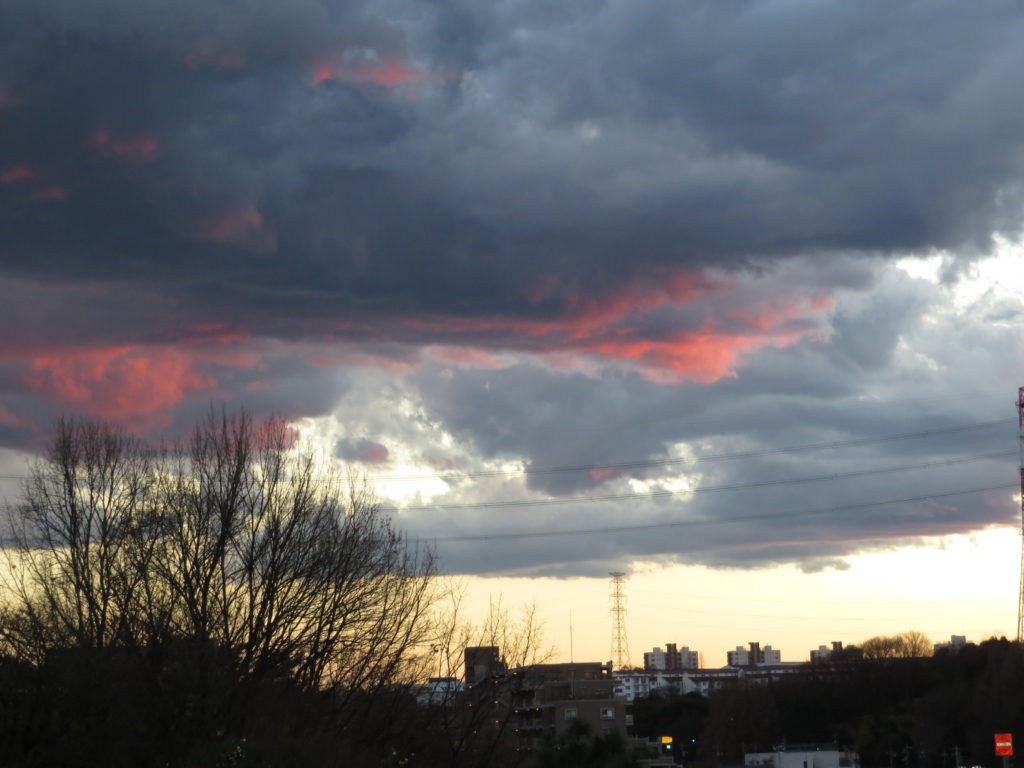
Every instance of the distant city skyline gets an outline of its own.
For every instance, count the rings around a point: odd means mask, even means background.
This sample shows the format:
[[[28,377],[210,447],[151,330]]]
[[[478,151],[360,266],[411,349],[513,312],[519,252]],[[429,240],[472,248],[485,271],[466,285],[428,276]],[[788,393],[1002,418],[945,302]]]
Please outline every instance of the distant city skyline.
[[[806,574],[784,568],[752,573],[737,570],[713,572],[697,567],[640,573],[626,582],[628,639],[632,664],[642,667],[644,651],[673,642],[701,653],[708,668],[726,665],[726,652],[755,640],[781,651],[783,662],[809,661],[809,651],[838,640],[849,646],[875,636],[919,629],[934,643],[948,642],[952,635],[965,635],[970,643],[994,637],[1012,637],[1015,630],[1019,535],[1013,528],[993,529],[974,538],[956,537],[946,541],[941,548],[906,548],[856,558],[848,570]],[[569,610],[573,618],[573,657],[577,660],[610,660],[611,628],[608,579],[595,579],[545,580],[539,585],[532,579],[481,579],[468,581],[471,611],[478,616],[500,595],[512,615],[535,597],[546,640],[554,644],[556,660],[569,661]]]

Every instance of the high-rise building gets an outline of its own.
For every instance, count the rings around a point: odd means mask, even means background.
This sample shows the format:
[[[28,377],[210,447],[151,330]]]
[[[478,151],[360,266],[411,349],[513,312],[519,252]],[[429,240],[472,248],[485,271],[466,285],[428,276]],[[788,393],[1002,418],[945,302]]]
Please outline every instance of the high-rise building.
[[[644,669],[648,671],[695,669],[699,668],[699,652],[690,650],[687,646],[680,648],[674,643],[667,643],[664,651],[659,647],[655,647],[649,652],[644,653]]]
[[[824,645],[819,646],[817,650],[810,650],[810,662],[822,662],[828,660],[835,653],[843,652],[843,645],[842,641],[833,641],[830,648]]]
[[[781,652],[773,649],[771,645],[767,645],[762,649],[758,642],[749,642],[749,648],[745,649],[741,646],[737,646],[735,650],[727,652],[727,662],[729,666],[756,666],[781,664]]]

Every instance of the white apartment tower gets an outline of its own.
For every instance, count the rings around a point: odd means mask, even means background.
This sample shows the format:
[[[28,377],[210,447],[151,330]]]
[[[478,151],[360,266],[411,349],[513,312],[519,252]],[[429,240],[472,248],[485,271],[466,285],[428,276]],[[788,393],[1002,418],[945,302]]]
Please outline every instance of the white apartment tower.
[[[752,666],[775,665],[781,664],[781,651],[773,649],[770,644],[762,648],[758,642],[750,642],[747,649],[737,645],[735,650],[727,652],[727,662],[729,666]]]
[[[675,643],[668,643],[664,651],[659,647],[655,647],[649,652],[644,653],[644,669],[648,671],[663,671],[699,668],[699,652],[690,650],[687,646],[678,649]]]

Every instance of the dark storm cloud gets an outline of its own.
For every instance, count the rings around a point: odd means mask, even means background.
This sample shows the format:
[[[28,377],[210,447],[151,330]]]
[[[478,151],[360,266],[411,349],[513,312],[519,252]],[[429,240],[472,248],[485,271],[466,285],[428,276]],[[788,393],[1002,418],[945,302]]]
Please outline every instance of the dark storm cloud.
[[[869,297],[853,291],[840,297],[838,314],[847,318],[847,329],[863,314],[875,328],[878,349],[867,355],[864,340],[849,332],[756,353],[738,376],[708,386],[693,382],[662,386],[633,373],[567,374],[533,364],[492,371],[422,366],[412,379],[427,409],[455,439],[479,456],[524,465],[529,493],[452,478],[452,493],[436,498],[434,509],[403,511],[401,521],[427,541],[435,537],[449,567],[470,572],[601,576],[611,564],[644,561],[752,569],[790,561],[809,571],[834,566],[856,552],[1016,523],[1020,507],[1014,499],[1016,423],[1010,398],[1022,348],[1012,324],[994,326],[981,320],[1005,302],[993,298],[956,311],[946,306],[940,288],[892,270],[876,283]],[[646,496],[678,488],[681,479],[700,489],[695,495]],[[488,507],[496,498],[532,501],[522,507]],[[685,459],[739,453],[738,459],[689,463]],[[1002,490],[946,496],[950,492],[994,486]],[[779,447],[817,445],[815,450],[779,452]],[[642,463],[605,472],[599,467],[622,462]],[[543,469],[582,465],[591,469],[547,472]],[[446,502],[483,506],[444,509]],[[547,497],[580,500],[547,505]],[[629,500],[601,501],[609,493]],[[944,431],[964,425],[980,425],[975,429]],[[537,534],[523,538],[501,536],[526,532]]]
[[[6,270],[30,277],[127,278],[154,282],[199,312],[243,319],[261,333],[303,333],[274,313],[294,309],[316,323],[360,312],[558,316],[579,296],[603,296],[659,265],[700,269],[809,252],[914,250],[986,243],[993,229],[1013,230],[1022,142],[1020,104],[1008,96],[1019,79],[1021,14],[1012,4],[892,4],[625,3],[545,9],[526,2],[467,7],[418,3],[256,5],[232,14],[219,6],[176,10],[110,1],[90,5],[6,3],[3,18],[7,106],[0,121],[6,170],[22,168],[31,175],[3,185]],[[542,300],[536,287],[550,271],[559,277]]]
[[[931,318],[943,297],[887,266],[905,254],[950,250],[944,274],[952,280],[999,235],[1019,234],[1024,156],[1023,13],[1015,3],[731,1],[565,3],[425,1],[167,4],[105,0],[86,3],[11,1],[0,11],[0,444],[30,445],[62,407],[147,430],[181,428],[215,401],[298,417],[327,414],[339,401],[351,428],[331,439],[349,459],[386,454],[448,470],[522,464],[526,477],[488,484],[452,479],[451,503],[628,492],[637,481],[656,491],[679,479],[657,467],[551,473],[545,467],[613,464],[891,434],[991,418],[992,379],[1013,380],[1020,303],[991,301],[969,316]],[[885,511],[630,532],[621,536],[542,539],[519,545],[445,544],[455,570],[571,573],[637,559],[753,566],[788,560],[816,568],[873,543],[975,529],[1007,521],[1005,498],[920,506],[903,515]],[[580,503],[515,521],[555,529],[672,521],[681,514],[729,521],[748,506],[782,513],[864,499],[866,483],[783,487],[738,500],[708,494],[690,506],[655,500],[627,508]],[[843,471],[991,451],[990,440],[891,445],[846,456],[828,454],[709,467],[683,475],[706,485]],[[922,494],[940,479],[955,487],[1001,475],[1005,464],[992,460],[917,479],[910,473],[870,481],[871,496]],[[503,531],[510,515],[440,511],[401,514],[416,536]]]

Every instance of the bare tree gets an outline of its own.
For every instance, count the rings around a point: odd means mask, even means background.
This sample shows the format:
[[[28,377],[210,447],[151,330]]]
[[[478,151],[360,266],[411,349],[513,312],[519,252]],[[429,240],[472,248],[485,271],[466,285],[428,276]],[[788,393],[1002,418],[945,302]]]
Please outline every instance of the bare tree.
[[[430,611],[437,597],[434,554],[408,545],[380,509],[365,479],[322,471],[310,450],[297,448],[287,423],[277,418],[258,424],[248,416],[211,413],[186,443],[150,449],[110,425],[61,420],[48,453],[33,470],[16,516],[7,587],[12,600],[0,620],[0,641],[6,654],[38,665],[58,649],[109,649],[141,655],[184,643],[193,650],[199,700],[221,694],[227,679],[237,684],[284,677],[305,691],[332,691],[332,723],[341,729],[379,694],[415,677],[431,634]],[[205,722],[213,710],[196,715]]]
[[[26,657],[37,659],[49,647],[75,646],[93,648],[139,643],[136,594],[141,582],[138,523],[146,515],[153,482],[151,461],[138,441],[106,425],[63,420],[58,423],[48,458],[35,465],[25,486],[25,499],[13,523],[16,547],[10,550],[8,588],[19,610],[15,621],[4,623],[4,639]]]
[[[432,669],[441,687],[431,690],[428,726],[441,737],[440,751],[434,759],[450,766],[484,766],[496,764],[496,754],[504,743],[513,712],[512,698],[523,678],[515,673],[518,668],[545,663],[552,655],[552,648],[544,642],[542,628],[533,605],[524,606],[518,613],[511,612],[500,600],[489,605],[487,614],[475,622],[466,617],[465,590],[457,581],[448,583],[444,602],[440,604],[433,625],[436,630],[430,647],[434,655]],[[466,652],[468,648],[497,648],[501,662],[491,678],[481,681],[468,680],[466,674]],[[506,754],[516,754],[511,750],[505,750]]]
[[[864,659],[919,658],[933,656],[933,645],[926,635],[917,630],[909,630],[893,636],[878,636],[870,638],[859,645]]]

